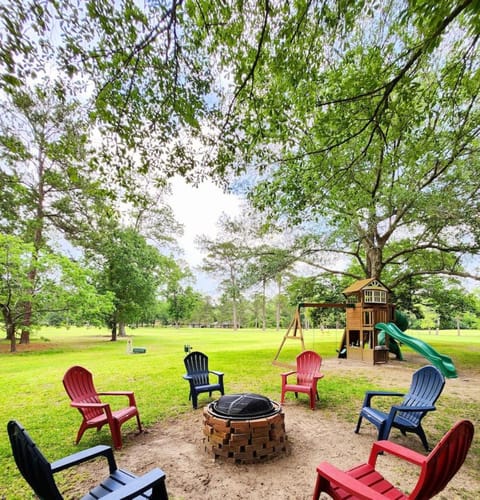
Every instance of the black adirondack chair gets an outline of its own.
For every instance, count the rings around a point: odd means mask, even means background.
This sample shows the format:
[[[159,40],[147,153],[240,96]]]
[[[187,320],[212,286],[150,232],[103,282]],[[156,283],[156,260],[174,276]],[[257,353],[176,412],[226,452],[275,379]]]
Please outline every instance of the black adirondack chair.
[[[209,393],[210,398],[213,391],[219,391],[224,396],[224,386],[223,379],[224,373],[216,371],[209,370],[208,363],[208,356],[198,351],[193,351],[184,358],[184,362],[187,373],[182,377],[189,382],[190,388],[189,401],[191,398],[193,407],[195,410],[198,405],[198,395],[201,393]],[[217,376],[217,383],[210,383],[210,374]]]
[[[430,450],[421,422],[427,413],[436,410],[435,404],[445,385],[445,378],[435,366],[427,365],[414,372],[411,385],[409,391],[406,395],[402,393],[379,391],[370,391],[366,392],[362,408],[360,413],[355,432],[359,434],[362,418],[366,419],[378,428],[378,440],[387,440],[392,427],[399,429],[405,435],[408,431],[417,434],[426,450]],[[401,404],[392,406],[388,413],[371,407],[372,398],[383,396],[404,396]]]
[[[99,485],[93,488],[89,493],[82,497],[82,500],[94,500],[100,498],[105,500],[136,499],[169,500],[165,483],[165,474],[160,468],[155,468],[142,476],[138,477],[128,471],[117,468],[112,448],[104,445],[99,445],[76,453],[51,463],[45,458],[21,424],[16,421],[12,420],[7,423],[7,429],[15,462],[22,475],[39,498],[45,500],[62,500],[63,498],[55,482],[54,473],[61,471],[101,456],[105,457],[108,462],[109,476]]]

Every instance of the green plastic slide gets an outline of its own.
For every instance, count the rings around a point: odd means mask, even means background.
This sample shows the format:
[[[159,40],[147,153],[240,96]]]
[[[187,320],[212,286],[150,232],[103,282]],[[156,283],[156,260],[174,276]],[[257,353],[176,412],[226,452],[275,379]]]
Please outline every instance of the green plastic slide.
[[[454,364],[450,357],[440,354],[432,347],[424,341],[406,334],[394,323],[379,323],[374,326],[399,342],[408,346],[415,350],[431,362],[431,364],[438,368],[445,377],[450,378],[457,378],[457,373]]]

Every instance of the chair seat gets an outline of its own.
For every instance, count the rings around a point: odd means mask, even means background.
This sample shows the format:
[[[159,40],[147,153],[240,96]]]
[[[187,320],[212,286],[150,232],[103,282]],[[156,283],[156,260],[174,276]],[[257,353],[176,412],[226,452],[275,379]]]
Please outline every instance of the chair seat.
[[[196,385],[195,388],[197,392],[208,392],[217,390],[221,390],[221,388],[220,384],[208,384],[206,385]]]
[[[87,495],[83,496],[81,500],[96,500],[122,488],[134,479],[137,479],[137,476],[127,471],[120,469],[116,469],[107,479],[90,491]],[[151,499],[152,490],[150,489],[134,497],[136,499]]]
[[[366,407],[361,410],[362,416],[378,427],[388,418],[388,414],[377,409]],[[398,414],[397,414],[394,419],[395,426],[402,429],[412,428],[412,429],[417,427],[411,423],[412,422]]]
[[[291,384],[287,384],[283,387],[285,387],[285,391],[296,392],[300,392],[309,393],[312,389],[311,385]]]
[[[348,475],[377,492],[392,500],[400,500],[407,499],[407,496],[401,491],[389,482],[377,471],[370,464],[362,464],[347,471],[346,472]],[[357,498],[344,490],[343,491],[340,485],[331,485],[336,499],[346,500]]]
[[[112,412],[113,417],[118,420],[122,422],[128,420],[136,415],[137,415],[138,411],[136,407],[130,406],[132,407],[129,407],[118,410]]]

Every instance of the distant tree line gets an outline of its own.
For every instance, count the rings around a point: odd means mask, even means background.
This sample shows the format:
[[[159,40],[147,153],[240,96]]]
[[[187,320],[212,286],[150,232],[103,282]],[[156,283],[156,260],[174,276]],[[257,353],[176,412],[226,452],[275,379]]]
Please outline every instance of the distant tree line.
[[[153,1],[140,5],[130,0],[86,2],[74,0],[36,2],[18,0],[0,5],[0,273],[0,307],[7,338],[14,352],[17,341],[28,343],[32,329],[45,322],[108,325],[112,340],[125,333],[125,325],[158,321],[174,325],[207,321],[239,327],[282,328],[299,300],[339,301],[342,289],[357,279],[376,277],[393,291],[397,305],[423,328],[476,325],[479,293],[464,289],[464,280],[479,281],[480,226],[479,203],[480,80],[478,74],[480,7],[475,1],[364,2],[191,0]],[[219,280],[219,297],[213,300],[196,293],[193,272],[183,260],[177,241],[182,232],[166,200],[175,174],[195,185],[207,178],[245,197],[245,210],[240,220],[221,218],[218,236],[199,235],[197,243],[204,255],[202,270]],[[307,319],[318,324],[342,321],[331,313]]]

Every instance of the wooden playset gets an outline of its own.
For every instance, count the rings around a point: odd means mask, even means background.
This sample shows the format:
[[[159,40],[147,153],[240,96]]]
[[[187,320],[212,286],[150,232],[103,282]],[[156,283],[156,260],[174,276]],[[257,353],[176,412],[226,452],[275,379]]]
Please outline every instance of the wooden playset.
[[[348,359],[360,360],[375,364],[388,362],[389,355],[387,338],[382,346],[378,340],[378,330],[374,328],[377,323],[395,322],[395,307],[390,302],[390,290],[375,278],[359,280],[343,291],[348,304],[355,306],[346,308],[346,326],[341,350],[346,349],[346,355]]]
[[[364,361],[375,364],[388,362],[389,357],[388,344],[388,338],[385,338],[384,345],[379,343],[379,332],[374,326],[378,323],[384,323],[393,322],[395,318],[395,307],[390,301],[390,290],[378,280],[373,278],[357,281],[343,291],[347,301],[343,303],[302,303],[298,305],[291,323],[273,360],[273,364],[284,366],[279,360],[280,352],[287,339],[294,339],[301,342],[302,352],[305,348],[301,320],[301,309],[306,307],[323,308],[343,308],[346,312],[346,325],[339,352],[339,357]]]

